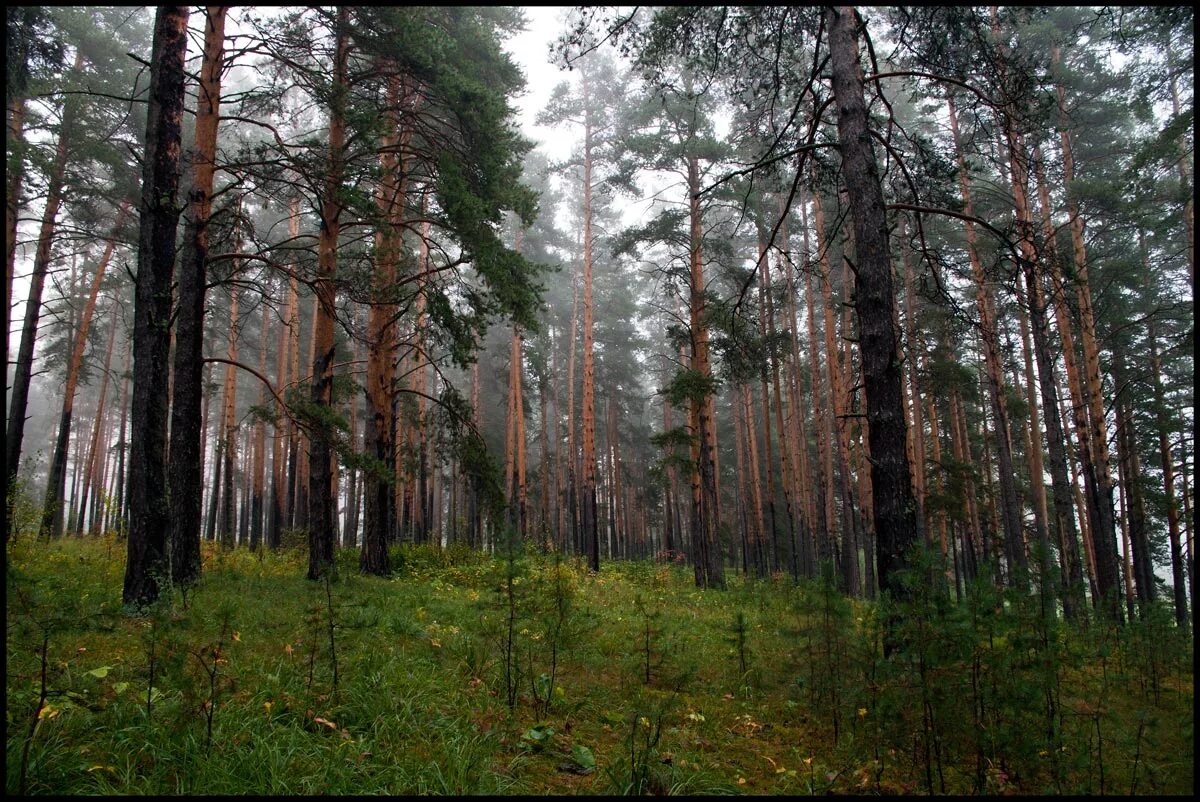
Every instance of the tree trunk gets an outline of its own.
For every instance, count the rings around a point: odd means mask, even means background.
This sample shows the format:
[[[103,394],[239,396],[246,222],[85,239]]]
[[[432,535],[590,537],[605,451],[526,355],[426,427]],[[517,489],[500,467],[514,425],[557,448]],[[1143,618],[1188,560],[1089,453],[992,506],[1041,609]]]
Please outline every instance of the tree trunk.
[[[586,72],[583,79],[583,101],[585,109],[584,160],[583,171],[583,368],[582,411],[583,436],[582,445],[582,515],[583,537],[589,549],[589,566],[592,572],[599,571],[599,525],[597,511],[596,445],[593,330],[592,184],[592,146],[593,124]]]
[[[692,413],[697,441],[695,452],[696,464],[693,481],[693,547],[696,552],[696,582],[699,587],[724,587],[724,561],[719,535],[719,497],[715,448],[715,399],[710,388],[702,386],[699,396],[692,400]],[[708,328],[705,316],[704,282],[702,252],[702,216],[700,204],[700,180],[698,158],[692,154],[687,160],[687,186],[689,199],[690,315],[689,319],[692,350],[690,367],[703,384],[712,381],[712,373],[709,358]]]
[[[999,471],[998,482],[1000,489],[1000,517],[1003,530],[1003,541],[1009,584],[1024,584],[1019,575],[1028,567],[1023,541],[1020,504],[1016,487],[1016,474],[1012,456],[1012,436],[1004,390],[1003,371],[998,340],[998,326],[993,295],[989,287],[977,249],[975,226],[970,220],[965,225],[968,253],[975,285],[980,334],[984,353],[988,392],[996,436],[995,448]],[[956,151],[959,181],[964,213],[969,216],[974,216],[966,162],[959,140],[956,114],[952,99],[947,97],[947,109]]]
[[[541,544],[546,548],[552,541],[551,537],[550,516],[550,490],[551,466],[549,450],[547,408],[548,404],[547,390],[551,384],[543,379],[539,384],[538,393],[539,401],[540,443],[541,449],[539,470],[541,483],[540,509],[538,530]]]
[[[1184,198],[1183,215],[1187,245],[1187,260],[1189,271],[1189,281],[1192,291],[1192,298],[1195,298],[1194,257],[1194,191],[1191,185],[1189,168],[1192,161],[1191,150],[1188,146],[1186,137],[1181,136],[1177,143],[1180,157],[1177,163],[1177,169],[1180,180],[1181,193]],[[1172,66],[1174,59],[1169,45],[1166,51],[1170,77],[1169,81],[1174,116],[1178,118],[1182,112],[1176,74]]]
[[[96,470],[95,465],[101,445],[101,438],[105,416],[109,374],[117,324],[115,317],[110,326],[108,342],[105,352],[101,384],[84,473],[83,496],[77,508],[77,533],[81,535],[88,529],[84,516],[89,494],[93,497],[92,505],[94,509],[101,500],[100,491],[103,486],[103,481],[97,482],[95,475]],[[59,515],[59,524],[61,528],[61,504],[57,504]],[[104,458],[99,456],[103,467]]]
[[[829,468],[829,486],[832,500],[834,462],[837,467],[837,493],[841,500],[840,542],[830,534],[829,548],[825,557],[842,569],[843,584],[854,541],[852,516],[854,507],[849,478],[849,438],[846,415],[846,393],[844,388],[841,352],[837,345],[837,330],[832,292],[832,276],[828,253],[828,247],[823,204],[818,193],[814,193],[814,213],[820,259],[826,368],[829,403],[827,408],[828,430],[827,438],[830,443]],[[832,514],[828,520],[831,527],[834,519]],[[828,507],[831,514],[833,509],[831,500]]]
[[[523,340],[519,328],[514,326],[514,350],[516,358],[515,369],[515,399],[514,419],[516,446],[516,502],[517,506],[516,525],[517,531],[523,542],[527,532],[526,446],[525,419],[525,409],[523,397]]]
[[[219,515],[217,539],[222,547],[228,549],[233,547],[236,539],[235,526],[234,466],[236,461],[237,445],[236,407],[237,375],[233,364],[226,365],[223,395],[223,410],[220,440],[223,485],[221,493],[221,510]],[[227,357],[230,362],[236,362],[238,358],[239,320],[239,288],[231,286],[230,324]]]
[[[131,442],[129,485],[129,530],[123,602],[140,607],[157,599],[163,582],[169,582],[167,539],[170,523],[167,486],[168,365],[176,232],[179,213],[175,200],[179,182],[181,127],[184,105],[188,7],[158,7],[151,61],[148,115],[140,210],[140,229],[133,346],[134,372],[130,428],[138,434]]]
[[[281,533],[285,523],[287,492],[286,488],[287,472],[286,468],[287,432],[291,424],[290,414],[281,403],[275,402],[275,422],[273,426],[272,448],[271,495],[272,500],[270,518],[266,533],[266,544],[271,550],[279,549]],[[289,281],[290,287],[284,309],[284,316],[280,319],[276,359],[276,387],[279,396],[285,396],[291,380],[288,375],[289,325],[297,303],[294,282]]]
[[[170,562],[175,583],[192,584],[200,577],[200,533],[202,502],[202,461],[200,457],[203,420],[199,414],[202,403],[202,367],[210,217],[214,179],[223,57],[224,29],[228,6],[209,6],[205,8],[204,46],[198,92],[194,142],[190,156],[192,175],[180,261],[172,394],[169,474],[171,523]]]
[[[286,509],[284,519],[287,528],[298,528],[300,520],[300,453],[303,434],[297,422],[289,417],[287,429],[288,434],[286,484]],[[289,297],[295,300],[291,305],[292,314],[288,321],[289,385],[299,395],[302,382],[311,382],[309,377],[302,378],[299,368],[300,309],[297,283],[293,278],[289,284]],[[297,236],[299,219],[299,200],[293,197],[289,222],[289,230],[293,239]]]
[[[346,519],[342,534],[342,547],[353,548],[358,545],[358,530],[359,526],[362,482],[359,477],[360,469],[352,465],[348,469],[348,479],[346,513]],[[365,442],[361,442],[359,438],[358,414],[362,386],[355,379],[347,400],[349,424],[349,447],[358,456],[365,452]],[[360,364],[364,362],[363,345],[361,340],[356,339],[354,343],[354,361]],[[355,318],[356,326],[361,324],[361,317],[356,313]]]
[[[1152,316],[1148,321],[1148,335],[1151,359],[1151,379],[1154,391],[1155,407],[1164,490],[1164,501],[1167,521],[1172,571],[1173,599],[1176,622],[1181,629],[1186,631],[1189,623],[1186,589],[1184,575],[1184,562],[1181,544],[1178,508],[1175,496],[1175,478],[1173,458],[1169,440],[1170,426],[1162,381],[1162,372],[1154,321]],[[1141,234],[1144,255],[1144,230]]]
[[[832,529],[834,518],[834,495],[831,438],[833,423],[830,417],[831,402],[827,401],[830,394],[822,381],[819,361],[820,347],[817,336],[809,236],[806,201],[800,204],[802,219],[807,332],[809,348],[809,363],[813,402],[813,418],[817,444],[817,469],[815,483],[818,489],[818,497],[814,527],[815,546],[811,577],[816,575],[819,563],[832,558]],[[818,251],[823,261],[823,225],[818,225]],[[824,276],[826,262],[819,262]]]
[[[1069,477],[1053,356],[1050,351],[1049,332],[1043,287],[1041,261],[1026,260],[1023,269],[1030,313],[1033,341],[1037,364],[1053,491],[1055,540],[1059,544],[1063,582],[1062,597],[1065,617],[1069,620],[1077,619],[1085,610],[1082,568],[1072,502],[1072,485]],[[1057,259],[1048,190],[1044,177],[1040,149],[1035,146],[1032,152],[1038,189],[1044,245],[1047,259],[1053,264]]]
[[[113,496],[108,490],[111,473],[111,445],[115,416],[112,404],[106,403],[104,407],[103,424],[102,428],[93,432],[92,462],[99,461],[99,466],[92,471],[94,478],[90,489],[92,500],[86,526],[82,521],[77,534],[92,533],[104,534],[105,519],[110,509]],[[105,374],[111,378],[110,365],[106,363]],[[107,388],[102,381],[102,395],[106,395]]]
[[[1130,387],[1124,350],[1119,341],[1114,344],[1114,377],[1119,388],[1115,405],[1119,457],[1123,464],[1122,497],[1127,509],[1128,528],[1127,532],[1132,553],[1132,566],[1139,612],[1144,617],[1147,612],[1146,607],[1156,599],[1157,594],[1147,531],[1147,523],[1137,436],[1132,407],[1126,395]]]
[[[1039,587],[1046,598],[1053,600],[1052,557],[1048,527],[1048,512],[1044,478],[1043,443],[1034,371],[1029,319],[1026,310],[1026,300],[1019,278],[1015,283],[1019,326],[1021,337],[1027,400],[1029,407],[1027,450],[1035,525],[1035,532],[1039,546],[1038,562],[1039,566]],[[1047,608],[1053,615],[1053,609]]]
[[[116,489],[116,511],[117,521],[115,525],[121,535],[125,535],[127,531],[128,513],[127,509],[128,499],[127,487],[128,477],[125,469],[127,447],[127,425],[130,406],[129,402],[131,379],[132,355],[132,338],[127,343],[122,383],[121,417],[119,431],[117,470],[115,479]]]
[[[802,390],[799,323],[796,301],[797,294],[790,257],[785,254],[780,257],[779,268],[784,275],[787,303],[787,317],[791,355],[788,374],[788,432],[790,439],[789,450],[793,456],[792,483],[792,500],[798,514],[798,522],[796,535],[798,558],[794,579],[802,575],[810,578],[813,572],[813,536],[817,523],[817,498],[821,483],[819,467],[814,471],[811,461]],[[802,265],[806,271],[808,263],[808,236],[805,204],[801,202],[803,237]],[[818,386],[814,384],[812,390],[815,405]],[[810,355],[810,360],[815,361],[815,352]],[[820,421],[819,416],[814,415],[814,421]]]
[[[854,222],[858,283],[856,302],[869,425],[869,446],[877,552],[879,590],[899,599],[909,595],[898,575],[908,565],[908,551],[918,531],[910,471],[905,452],[906,431],[903,412],[894,305],[893,275],[888,248],[887,219],[874,154],[870,143],[859,58],[856,13],[852,7],[841,7],[827,11],[833,88],[838,110],[838,126],[843,176]]]
[[[927,542],[931,545],[931,531],[925,509],[925,501],[927,482],[925,468],[926,452],[922,395],[918,369],[923,348],[917,330],[915,295],[912,264],[908,249],[904,248],[903,255],[905,302],[904,326],[905,330],[905,350],[904,360],[908,374],[909,401],[908,406],[911,412],[910,445],[910,460],[913,468],[914,492],[918,517]],[[947,558],[944,529],[940,549],[942,560]],[[902,228],[903,235],[907,238],[907,228]]]
[[[1080,329],[1084,358],[1084,388],[1086,392],[1090,436],[1093,482],[1089,493],[1096,518],[1091,530],[1098,572],[1097,583],[1106,612],[1114,620],[1120,621],[1120,606],[1116,596],[1119,579],[1117,567],[1115,524],[1113,516],[1113,488],[1109,465],[1108,439],[1106,434],[1104,401],[1095,318],[1093,310],[1087,258],[1083,234],[1083,220],[1079,213],[1078,202],[1072,191],[1074,168],[1069,122],[1067,118],[1065,90],[1060,84],[1057,89],[1064,173],[1079,306]]]
[[[7,476],[6,486],[11,487],[16,479],[19,471],[35,343],[42,304],[42,295],[46,276],[49,270],[58,211],[63,197],[63,189],[68,152],[77,114],[77,102],[69,96],[64,102],[63,115],[53,163],[50,169],[46,200],[34,259],[29,296],[25,308],[21,339],[11,387],[6,442]],[[5,493],[8,501],[6,536],[13,531],[12,506],[13,493]],[[77,75],[81,72],[83,61],[82,51],[77,51],[73,72]]]
[[[318,274],[315,288],[318,305],[314,325],[311,401],[317,409],[330,414],[332,403],[335,297],[334,281],[337,265],[337,248],[340,223],[345,123],[344,117],[348,51],[349,8],[340,5],[337,10],[333,72],[333,98],[330,109],[329,132],[329,166],[325,179],[318,246]],[[334,523],[336,515],[336,499],[331,497],[331,461],[330,434],[321,424],[311,429],[309,459],[309,579],[317,580],[331,567],[334,557]]]
[[[63,532],[63,501],[67,452],[72,425],[74,402],[88,336],[102,281],[114,250],[117,235],[122,224],[129,204],[123,201],[118,210],[113,232],[107,242],[102,256],[97,266],[91,289],[76,331],[63,392],[63,401],[56,443],[50,463],[41,524],[41,536],[59,538]],[[116,327],[114,323],[110,337],[107,357],[111,357],[112,335]]]
[[[249,546],[254,550],[259,549],[263,538],[263,522],[266,460],[265,437],[265,420],[260,416],[256,416],[253,431],[252,460],[252,480],[250,502]],[[260,319],[260,335],[258,372],[265,377],[267,372],[267,351],[269,347],[267,309],[263,306]],[[267,394],[265,385],[260,384],[257,405],[259,409],[265,409],[267,405]]]
[[[753,506],[749,517],[750,525],[748,529],[751,563],[757,576],[763,577],[768,569],[763,547],[765,532],[763,494],[759,468],[759,458],[757,446],[757,435],[754,423],[753,409],[749,385],[745,384],[733,389],[736,404],[740,405],[744,422],[748,471],[748,482],[751,494],[750,499]]]
[[[763,449],[766,483],[764,496],[759,505],[760,516],[765,515],[765,524],[769,525],[771,544],[770,570],[777,570],[781,564],[779,535],[775,512],[775,480],[774,457],[772,445],[772,427],[769,398],[769,380],[771,359],[769,354],[760,371],[760,400],[764,431],[763,438]],[[769,268],[764,232],[760,231],[758,268],[759,276],[759,337],[764,343],[768,342],[767,309],[767,288],[769,284]],[[755,566],[761,576],[768,569],[761,559]],[[761,530],[759,548],[766,536],[767,525]],[[755,427],[748,418],[748,425],[753,436]],[[765,499],[765,508],[761,503]]]
[[[380,190],[376,200],[382,218],[391,225],[383,225],[376,235],[376,259],[373,300],[368,313],[367,401],[368,408],[364,423],[365,451],[375,459],[373,470],[364,472],[362,485],[364,498],[363,520],[364,524],[360,566],[361,573],[386,575],[390,569],[386,547],[395,512],[393,493],[395,480],[393,395],[394,365],[397,349],[393,296],[400,242],[396,224],[402,221],[405,175],[398,174],[402,155],[397,152],[402,137],[399,128],[399,105],[404,88],[399,76],[390,76],[387,88],[388,129],[383,141]]]
[[[26,100],[23,96],[11,98],[8,104],[8,145],[11,155],[7,165],[6,206],[6,274],[4,304],[4,332],[11,331],[12,288],[15,266],[15,256],[17,240],[17,227],[21,202],[21,192],[24,174],[26,144],[23,137],[23,126],[26,109]],[[9,364],[9,345],[7,334],[4,345],[5,365]],[[10,64],[8,69],[16,69],[17,65]]]

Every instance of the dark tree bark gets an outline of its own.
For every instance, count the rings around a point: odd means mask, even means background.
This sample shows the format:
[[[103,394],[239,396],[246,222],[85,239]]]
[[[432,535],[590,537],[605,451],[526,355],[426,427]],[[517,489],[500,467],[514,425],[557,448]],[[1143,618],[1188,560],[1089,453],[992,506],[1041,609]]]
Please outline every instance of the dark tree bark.
[[[42,294],[51,259],[52,246],[59,208],[61,204],[70,137],[77,112],[76,101],[70,97],[64,102],[63,117],[49,178],[46,202],[43,213],[31,277],[30,293],[25,308],[22,332],[10,395],[9,417],[7,423],[6,444],[7,486],[11,486],[19,472],[34,351],[42,303]],[[8,492],[6,539],[12,530],[11,503],[12,495]],[[74,69],[76,74],[82,70],[82,52],[77,52]]]
[[[201,411],[203,391],[202,372],[205,290],[207,278],[208,228],[215,167],[226,6],[206,7],[204,48],[197,105],[195,139],[191,154],[192,178],[180,261],[171,413],[169,481],[171,490],[171,567],[173,581],[189,585],[198,579],[201,571],[200,544],[202,513],[202,471],[201,446],[204,421]]]
[[[894,310],[893,272],[888,247],[887,217],[867,120],[859,58],[858,24],[853,7],[838,7],[827,12],[833,88],[838,110],[838,124],[843,179],[847,188],[854,225],[854,239],[858,258],[856,304],[869,425],[869,448],[877,546],[878,579],[881,591],[900,599],[907,594],[900,580],[900,571],[908,565],[908,551],[918,532],[910,469],[906,453],[906,432]]]
[[[56,442],[49,469],[46,491],[44,499],[41,532],[42,537],[60,537],[63,531],[63,502],[67,454],[73,419],[73,407],[89,331],[103,278],[113,253],[117,234],[126,214],[128,204],[122,203],[119,209],[113,233],[97,266],[91,289],[76,332],[66,378],[59,427]],[[112,341],[110,336],[109,351],[110,357]]]
[[[1116,412],[1118,455],[1124,466],[1125,483],[1122,487],[1122,496],[1128,511],[1128,523],[1127,532],[1132,550],[1132,575],[1135,583],[1138,613],[1146,616],[1146,606],[1154,601],[1157,595],[1147,529],[1147,519],[1137,438],[1132,406],[1127,396],[1123,397],[1119,394],[1115,405]],[[1119,388],[1129,388],[1127,365],[1124,349],[1118,341],[1113,346],[1114,364],[1114,377]]]
[[[6,205],[6,275],[4,293],[4,331],[9,333],[12,302],[12,286],[15,264],[17,226],[24,172],[25,143],[23,136],[23,126],[27,102],[23,96],[9,98],[7,107],[8,145],[10,156],[7,166]],[[4,345],[5,365],[8,365],[9,349],[7,334]],[[9,64],[8,70],[21,69],[24,65]]]
[[[1155,400],[1156,422],[1163,479],[1168,532],[1172,571],[1173,600],[1176,622],[1185,632],[1189,625],[1187,598],[1187,590],[1184,577],[1184,562],[1180,534],[1179,514],[1175,494],[1175,471],[1169,438],[1170,427],[1162,380],[1161,361],[1157,343],[1156,328],[1152,317],[1147,326],[1151,357],[1151,373]]]
[[[188,7],[158,7],[151,60],[149,100],[140,212],[141,218],[134,318],[134,371],[131,428],[136,434],[130,448],[128,552],[123,594],[125,604],[142,605],[155,601],[164,582],[169,582],[169,568],[166,551],[169,516],[166,476],[170,323],[176,232],[179,210],[176,205],[183,116]]]
[[[318,276],[315,286],[317,305],[314,323],[311,398],[314,407],[331,413],[333,376],[335,295],[333,282],[336,272],[341,206],[340,199],[345,129],[344,111],[348,53],[349,8],[338,7],[335,36],[336,40],[333,70],[333,88],[329,129],[329,164],[325,179],[318,247]],[[309,564],[308,579],[319,579],[334,561],[336,500],[332,495],[331,449],[328,433],[317,424],[310,432],[308,502]]]
[[[1059,402],[1054,362],[1050,349],[1046,299],[1044,294],[1040,261],[1026,261],[1023,269],[1027,290],[1035,355],[1037,362],[1041,398],[1052,484],[1054,510],[1052,520],[1059,549],[1063,584],[1062,595],[1064,615],[1069,620],[1076,619],[1085,612],[1084,581],[1079,545],[1072,502],[1072,487],[1068,470],[1063,426],[1059,411]],[[1033,152],[1047,259],[1057,259],[1050,213],[1048,188],[1042,175],[1041,153],[1035,148]]]
[[[719,537],[719,498],[715,442],[715,402],[712,393],[706,389],[701,397],[692,399],[691,412],[694,425],[693,513],[692,528],[696,584],[700,587],[725,587],[724,572],[724,558]],[[692,350],[690,369],[708,381],[712,375],[709,354],[709,335],[705,315],[704,281],[702,251],[703,228],[700,201],[700,179],[698,158],[693,155],[687,158],[687,176],[689,200],[689,255],[690,269],[689,322]]]

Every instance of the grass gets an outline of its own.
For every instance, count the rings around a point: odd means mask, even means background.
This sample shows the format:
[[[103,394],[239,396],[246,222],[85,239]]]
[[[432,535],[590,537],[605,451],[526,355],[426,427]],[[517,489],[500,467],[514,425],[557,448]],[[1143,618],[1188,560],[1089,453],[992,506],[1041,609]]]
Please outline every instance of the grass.
[[[209,794],[860,793],[981,792],[1190,793],[1193,788],[1191,640],[1148,630],[1153,621],[1119,633],[1058,631],[1051,680],[1018,611],[991,615],[989,632],[953,611],[927,630],[923,656],[883,662],[875,647],[875,607],[843,598],[816,582],[796,587],[783,578],[754,582],[734,578],[727,592],[698,590],[682,566],[607,562],[596,576],[575,563],[532,552],[513,564],[513,606],[506,603],[506,562],[460,549],[394,548],[392,579],[359,576],[356,552],[340,552],[338,578],[331,584],[338,683],[334,689],[325,586],[304,580],[304,552],[220,552],[205,542],[203,579],[186,597],[177,592],[146,616],[122,611],[123,544],[110,538],[9,544],[7,570],[7,793],[18,793],[23,757],[29,794]],[[506,705],[505,650],[517,668],[517,704]],[[1048,687],[1059,729],[1053,737],[1043,731]],[[983,706],[987,737],[973,724],[970,697]],[[40,705],[42,640],[46,638],[46,699]]]

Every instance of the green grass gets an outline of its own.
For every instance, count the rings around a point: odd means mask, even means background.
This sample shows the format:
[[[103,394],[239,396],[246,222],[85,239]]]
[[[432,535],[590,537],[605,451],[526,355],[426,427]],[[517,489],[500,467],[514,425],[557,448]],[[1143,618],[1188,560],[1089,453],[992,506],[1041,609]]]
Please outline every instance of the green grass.
[[[1099,792],[1102,766],[1106,793],[1189,793],[1194,788],[1191,643],[1152,621],[1119,633],[1054,631],[1053,682],[1020,605],[1000,615],[989,607],[973,625],[963,608],[906,617],[921,654],[885,662],[878,654],[875,607],[843,598],[817,583],[794,587],[784,577],[753,583],[734,578],[728,591],[697,591],[686,568],[645,563],[606,563],[595,577],[577,563],[529,553],[514,563],[513,660],[518,667],[516,707],[507,706],[503,659],[507,637],[506,564],[462,549],[393,548],[394,577],[382,579],[357,575],[357,552],[342,552],[332,590],[338,681],[334,690],[325,585],[304,580],[305,554],[220,553],[205,543],[203,581],[185,597],[177,592],[150,614],[134,617],[120,608],[124,544],[108,539],[10,544],[7,575],[7,792],[16,793],[28,741],[27,791],[46,794],[782,793],[1003,792]],[[42,635],[46,634],[48,699],[31,741],[27,736],[40,699]],[[1056,703],[1057,741],[1045,733],[1045,689]],[[216,674],[211,743],[206,728],[214,650]],[[743,672],[734,625],[741,612],[747,671]],[[156,673],[150,717],[146,704],[152,649]],[[973,722],[972,697],[983,701],[985,729]],[[558,641],[554,691],[548,690],[552,644]],[[650,682],[646,684],[646,626],[650,627]]]

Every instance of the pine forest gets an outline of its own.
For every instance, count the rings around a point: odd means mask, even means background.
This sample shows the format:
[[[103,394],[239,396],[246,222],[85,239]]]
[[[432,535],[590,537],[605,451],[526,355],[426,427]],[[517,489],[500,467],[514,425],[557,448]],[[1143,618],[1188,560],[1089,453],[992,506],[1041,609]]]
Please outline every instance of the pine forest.
[[[67,7],[6,7],[6,793],[11,794],[489,794],[1190,795],[1194,793],[1194,16],[1187,6],[339,6]]]

